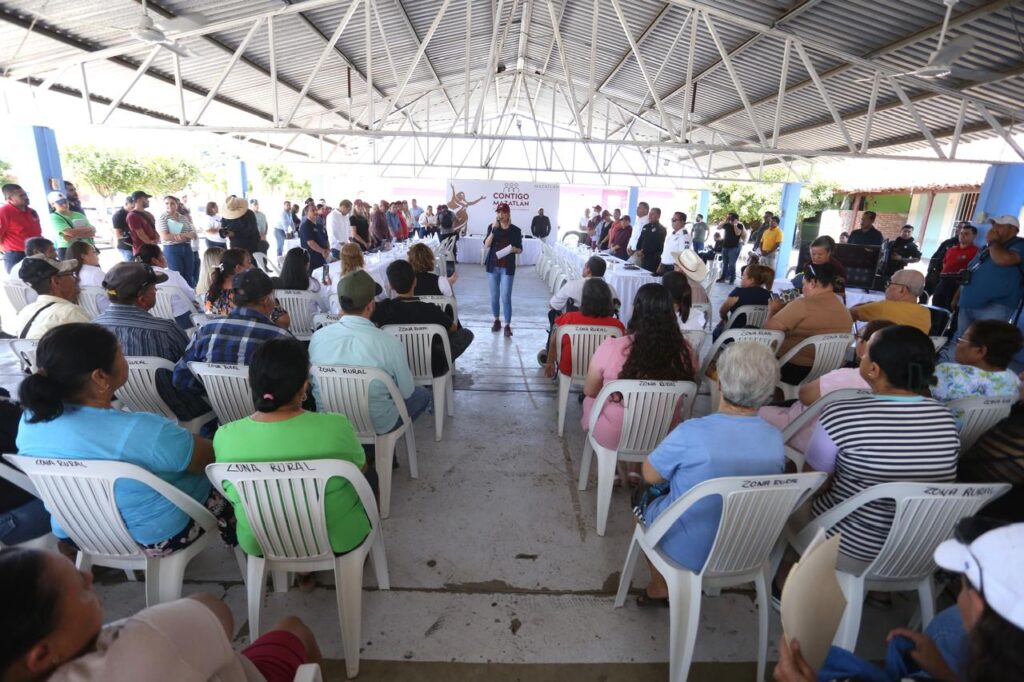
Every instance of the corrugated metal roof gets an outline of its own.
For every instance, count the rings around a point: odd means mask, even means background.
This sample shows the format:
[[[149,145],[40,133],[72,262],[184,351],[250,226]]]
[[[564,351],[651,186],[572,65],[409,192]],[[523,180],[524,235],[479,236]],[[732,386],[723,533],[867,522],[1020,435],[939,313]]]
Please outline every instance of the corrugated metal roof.
[[[650,77],[669,119],[662,121],[610,0],[552,0],[573,88],[567,86],[546,0],[450,0],[436,33],[410,75],[400,101],[391,104],[444,0],[374,0],[367,40],[365,3],[360,6],[312,81],[311,72],[352,3],[341,1],[273,18],[280,115],[295,113],[295,149],[316,156],[321,145],[318,134],[301,134],[303,129],[336,129],[332,145],[350,125],[368,125],[368,71],[372,68],[374,117],[397,105],[404,110],[385,121],[384,130],[425,130],[438,131],[463,131],[453,112],[463,110],[467,66],[473,90],[468,113],[472,122],[482,101],[482,117],[499,135],[510,122],[494,123],[511,91],[520,94],[507,110],[521,119],[530,119],[530,98],[543,135],[549,135],[554,100],[555,137],[568,137],[577,125],[566,100],[576,94],[575,108],[583,113],[590,86],[591,26],[596,8],[599,26],[593,81],[601,87],[593,115],[593,138],[621,139],[633,111],[641,115],[630,131],[639,141],[667,141],[666,127],[679,134],[685,98],[690,30],[697,25],[692,72],[696,78],[691,143],[753,145],[771,138],[786,37],[809,43],[806,53],[854,142],[860,146],[870,100],[872,71],[835,53],[869,59],[888,70],[909,71],[926,64],[935,50],[946,5],[935,0],[619,0],[627,26]],[[133,47],[113,59],[86,63],[90,93],[102,106],[119,96],[151,47],[134,41],[128,32],[142,12],[138,0],[85,0],[48,4],[40,16],[33,0],[7,0],[0,8],[0,73],[41,81],[54,75],[53,66],[98,50],[126,44]],[[962,0],[956,5],[947,40],[969,33],[978,43],[956,65],[1002,73],[994,83],[938,79],[933,83],[953,92],[936,91],[929,83],[911,77],[899,80],[924,122],[940,140],[951,137],[962,105],[956,91],[968,92],[1007,125],[1024,117],[1024,49],[1013,27],[1024,24],[1024,6],[1008,1]],[[192,119],[250,30],[247,24],[218,26],[222,22],[304,4],[303,0],[160,0],[149,4],[154,18],[199,11],[214,31],[180,40],[195,55],[180,60],[188,119]],[[273,121],[269,80],[271,49],[265,25],[258,29],[201,119],[202,126],[263,127]],[[779,146],[786,149],[843,151],[847,143],[795,48],[790,55],[785,104],[781,112]],[[871,126],[870,151],[931,150],[892,87],[882,81]],[[163,51],[123,101],[130,107],[152,112],[162,121],[178,118],[172,55]],[[964,119],[963,141],[992,135],[979,111],[969,106]],[[755,129],[709,30],[711,21],[755,115]],[[495,34],[498,60],[507,72],[491,78],[488,93],[480,92]],[[55,78],[62,92],[79,92],[82,84],[76,67]],[[735,154],[715,153],[712,169],[737,169]],[[515,72],[527,15],[523,71]],[[365,148],[368,138],[349,138],[345,144]],[[756,154],[740,153],[744,162],[759,161]],[[466,30],[466,10],[472,9],[472,25]],[[707,152],[692,152],[704,164]]]

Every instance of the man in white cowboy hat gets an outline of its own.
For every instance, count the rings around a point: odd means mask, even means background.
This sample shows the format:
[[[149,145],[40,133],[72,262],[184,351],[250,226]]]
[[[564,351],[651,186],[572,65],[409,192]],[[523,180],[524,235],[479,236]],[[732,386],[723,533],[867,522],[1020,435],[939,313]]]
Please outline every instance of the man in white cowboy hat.
[[[226,198],[221,214],[221,235],[229,238],[231,247],[244,250],[251,254],[259,250],[260,234],[255,214],[249,207],[247,201],[243,198],[235,195],[231,195]]]
[[[710,303],[709,299],[702,283],[708,274],[707,266],[703,259],[693,249],[684,249],[675,257],[675,270],[686,276],[691,286],[691,303]]]
[[[954,339],[960,339],[973,321],[991,319],[1009,322],[1017,313],[1024,295],[1024,240],[1018,236],[1019,222],[1015,216],[1001,215],[990,220],[990,227],[985,236],[986,244],[971,261],[964,273],[959,295],[959,309],[957,330]],[[956,344],[948,344],[943,350],[943,359],[952,362]]]

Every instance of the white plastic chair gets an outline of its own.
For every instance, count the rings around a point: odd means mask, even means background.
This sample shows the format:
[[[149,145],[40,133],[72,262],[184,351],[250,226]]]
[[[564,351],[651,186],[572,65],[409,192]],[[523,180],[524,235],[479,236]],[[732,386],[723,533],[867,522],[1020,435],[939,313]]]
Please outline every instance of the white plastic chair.
[[[458,320],[458,311],[455,297],[441,296],[418,296],[417,298],[421,301],[433,304],[437,306],[454,320]]]
[[[402,396],[390,375],[377,368],[333,365],[312,365],[311,375],[318,388],[318,407],[320,411],[344,414],[352,425],[361,443],[374,445],[379,484],[380,514],[382,518],[388,518],[390,511],[392,468],[397,440],[404,435],[410,478],[418,478],[418,467],[413,423],[408,413]],[[382,383],[389,394],[400,416],[401,426],[385,434],[376,434],[369,410],[369,393],[371,385],[375,381]]]
[[[705,341],[710,334],[705,330],[683,330],[682,334],[684,338],[689,344],[693,352],[698,358],[698,360]]]
[[[27,475],[11,466],[0,464],[0,479],[3,479],[36,498],[40,497],[38,490]],[[41,536],[19,544],[18,546],[51,551],[57,551],[57,539],[50,531]],[[0,548],[5,546],[0,542]]]
[[[561,327],[555,327],[556,345],[556,368],[560,367],[563,339],[569,337],[572,371],[570,375],[565,375],[558,369],[558,436],[563,437],[569,392],[573,384],[582,384],[588,372],[592,355],[606,338],[621,337],[622,333],[617,327],[594,325],[565,325]]]
[[[336,323],[341,318],[337,315],[326,313],[318,313],[313,316],[312,329],[314,332],[330,324]]]
[[[187,564],[217,537],[217,521],[203,505],[153,474],[137,466],[122,462],[40,458],[14,455],[3,455],[7,460],[26,473],[35,485],[47,509],[79,549],[77,564],[79,569],[86,570],[93,564],[128,570],[144,570],[146,574],[146,602],[148,606],[175,600],[181,597],[183,575]],[[191,517],[205,532],[188,547],[161,558],[148,557],[129,532],[116,505],[114,487],[117,480],[134,480],[152,489]]]
[[[826,373],[842,367],[845,363],[846,353],[854,341],[853,335],[848,333],[835,333],[812,336],[800,342],[779,359],[779,367],[783,366],[804,349],[808,347],[814,347],[814,358],[810,371],[805,378],[795,385],[780,381],[776,386],[782,390],[785,399],[792,399],[797,397],[800,386],[815,380]]]
[[[686,682],[688,675],[698,628],[702,590],[754,583],[758,610],[758,651],[757,680],[764,680],[767,654],[770,588],[772,577],[772,555],[789,517],[828,478],[824,472],[773,476],[719,478],[706,481],[692,488],[669,507],[648,527],[638,524],[631,540],[615,601],[615,608],[624,605],[638,557],[642,552],[665,578],[669,592],[670,630],[670,682]],[[721,497],[722,514],[715,540],[702,571],[694,572],[679,564],[662,551],[658,544],[667,531],[697,502],[710,497]]]
[[[100,300],[108,300],[106,292],[102,287],[92,286],[82,286],[80,292],[78,302],[80,306],[91,318],[95,318],[103,312]]]
[[[857,494],[816,517],[802,529],[789,535],[790,544],[801,554],[820,529],[828,530],[860,508],[874,501],[891,500],[895,502],[895,515],[885,543],[872,562],[857,561],[840,553],[836,574],[847,601],[847,606],[832,644],[850,651],[855,651],[860,625],[863,603],[866,591],[917,591],[920,600],[921,626],[926,628],[934,614],[934,588],[931,575],[936,569],[933,558],[934,548],[952,535],[958,521],[974,514],[989,502],[1011,489],[1010,484],[948,484],[905,482],[894,482],[874,486]]]
[[[431,388],[433,392],[435,431],[435,441],[439,442],[442,438],[445,413],[450,417],[454,417],[453,363],[447,330],[437,324],[418,324],[416,325],[386,325],[382,327],[384,331],[396,337],[403,345],[415,385]],[[435,336],[440,338],[443,345],[448,371],[440,377],[434,377],[432,370],[432,343]]]
[[[190,310],[194,310],[195,307],[193,302],[188,300],[183,293],[179,289],[172,287],[156,287],[156,303],[154,307],[150,312],[156,317],[164,319],[176,320],[176,317],[173,312],[173,303],[177,298],[185,302]]]
[[[579,474],[578,491],[587,490],[592,456],[597,458],[597,534],[604,537],[613,489],[614,472],[618,461],[641,462],[667,435],[677,412],[685,419],[690,413],[697,391],[696,383],[687,381],[614,380],[603,386],[592,407]],[[595,430],[602,410],[607,402],[616,394],[620,395],[623,409],[623,426],[616,448],[604,448],[595,437]]]
[[[313,292],[302,290],[277,289],[274,293],[278,303],[287,311],[290,319],[289,330],[298,340],[309,340],[312,334],[313,318],[319,307],[319,296]]]
[[[250,416],[255,412],[248,375],[248,367],[244,365],[237,365],[195,362],[188,362],[188,367],[204,386],[207,398],[221,425]]]
[[[966,452],[983,434],[1009,415],[1016,398],[1008,396],[1000,397],[979,397],[975,396],[952,401],[945,404],[957,418],[960,437],[960,453]]]
[[[279,269],[274,259],[268,259],[264,253],[260,252],[253,252],[252,257],[258,268],[269,274],[274,275],[279,274]]]
[[[936,352],[940,351],[944,347],[948,341],[948,337],[944,336],[930,336],[930,338],[933,343]]]
[[[314,663],[300,665],[292,682],[323,682],[322,672],[320,666]]]
[[[190,315],[190,319],[194,327],[198,328],[207,322],[214,320],[223,318],[223,316],[207,313],[194,313]]]
[[[709,392],[711,400],[711,407],[713,411],[717,410],[719,401],[717,382],[708,379],[707,373],[712,363],[716,361],[725,346],[733,342],[753,342],[768,346],[775,354],[784,340],[785,336],[784,332],[776,330],[754,329],[730,329],[722,332],[712,345],[710,351],[703,361],[697,378],[699,382],[709,381]]]
[[[367,556],[371,557],[379,590],[390,590],[390,583],[383,537],[374,497],[367,481],[355,465],[344,460],[327,459],[271,463],[211,464],[206,469],[207,476],[219,491],[226,495],[224,484],[230,483],[238,497],[254,536],[263,551],[263,557],[248,555],[246,580],[250,639],[260,637],[260,609],[265,595],[267,571],[334,571],[337,603],[347,675],[350,679],[358,675],[361,627],[363,569]],[[335,556],[330,543],[325,505],[326,488],[331,478],[345,478],[357,493],[371,527],[370,533],[361,545],[341,556]]]
[[[822,412],[826,406],[836,401],[861,397],[871,396],[873,392],[869,389],[842,389],[825,394],[807,408],[782,430],[786,457],[794,463],[798,472],[802,470],[805,462],[805,453],[801,452],[790,445],[789,441],[808,424],[819,418]]]
[[[13,280],[0,280],[0,289],[6,304],[5,311],[15,315],[37,298],[36,292],[28,286],[21,282]]]
[[[712,307],[710,303],[695,303],[691,305],[691,311],[697,310],[703,313],[705,321],[705,329],[709,330],[713,327]]]
[[[20,368],[23,373],[28,374],[32,373],[36,368],[36,357],[39,340],[27,339],[14,339],[10,341],[10,350],[19,363]]]
[[[198,434],[202,426],[216,417],[214,412],[209,412],[184,422],[180,420],[159,394],[156,384],[156,372],[162,369],[173,372],[174,364],[162,358],[143,356],[130,356],[126,358],[129,371],[127,381],[117,392],[117,397],[121,404],[130,412],[147,412],[159,414],[177,423],[194,434]]]
[[[745,320],[744,327],[749,328],[758,329],[762,327],[768,315],[768,307],[765,305],[744,305],[733,311],[729,316],[724,327],[724,331],[735,327],[733,326],[740,315],[745,315]]]

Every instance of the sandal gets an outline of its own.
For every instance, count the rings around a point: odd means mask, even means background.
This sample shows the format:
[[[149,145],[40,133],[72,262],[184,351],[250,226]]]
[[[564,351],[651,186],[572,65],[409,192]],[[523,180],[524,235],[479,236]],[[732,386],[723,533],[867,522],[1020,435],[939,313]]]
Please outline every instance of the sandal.
[[[636,488],[640,486],[643,482],[642,476],[638,472],[632,471],[627,473],[627,482],[630,488]]]
[[[669,608],[669,602],[668,598],[655,598],[648,595],[645,589],[636,599],[637,606],[643,608]]]

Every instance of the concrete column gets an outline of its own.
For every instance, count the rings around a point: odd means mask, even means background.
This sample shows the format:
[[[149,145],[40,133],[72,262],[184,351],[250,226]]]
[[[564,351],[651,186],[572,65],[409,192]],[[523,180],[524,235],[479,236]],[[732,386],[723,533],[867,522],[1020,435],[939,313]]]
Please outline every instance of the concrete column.
[[[51,128],[36,126],[25,126],[6,138],[4,155],[11,163],[18,176],[18,182],[28,194],[32,207],[39,213],[43,224],[47,226],[46,217],[49,208],[46,199],[47,193],[54,190],[64,192],[64,183],[58,147],[54,132]]]
[[[628,189],[627,212],[635,224],[636,218],[636,214],[638,203],[639,191],[639,187],[631,187]]]
[[[784,277],[790,265],[790,259],[792,248],[797,231],[797,219],[799,202],[802,183],[798,182],[789,182],[784,185],[780,204],[780,226],[784,234],[777,261],[777,277]]]
[[[977,245],[984,246],[990,219],[1005,214],[1020,218],[1024,204],[1024,163],[994,165],[989,168],[982,186],[972,223],[978,227]]]
[[[248,194],[248,182],[246,161],[242,160],[234,160],[228,167],[228,194],[247,198]]]
[[[694,214],[699,214],[703,216],[706,222],[708,219],[708,212],[710,204],[711,193],[710,190],[705,189],[700,191],[699,194],[697,208]]]

